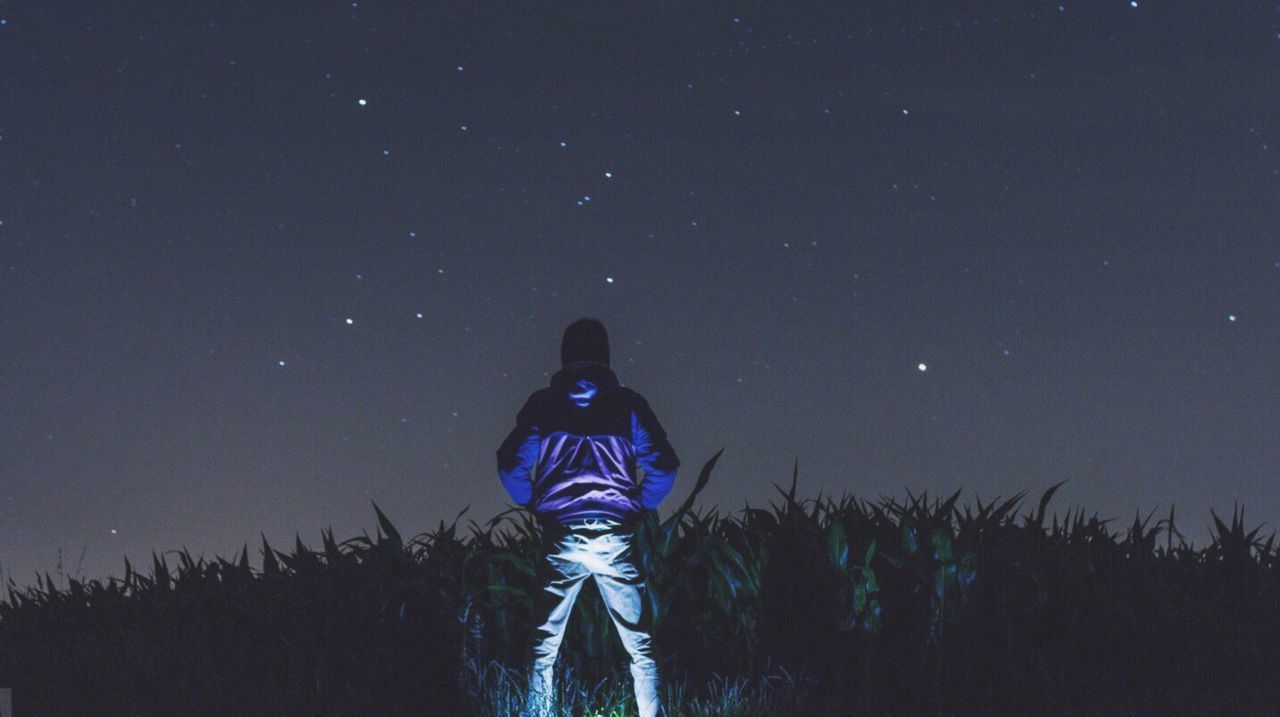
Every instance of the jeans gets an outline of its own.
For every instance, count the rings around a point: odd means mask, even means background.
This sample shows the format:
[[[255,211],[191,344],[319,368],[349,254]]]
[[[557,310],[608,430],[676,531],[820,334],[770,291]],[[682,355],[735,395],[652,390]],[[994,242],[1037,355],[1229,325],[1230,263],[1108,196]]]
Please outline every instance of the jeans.
[[[550,612],[538,630],[529,685],[530,714],[534,717],[550,715],[550,703],[553,690],[553,670],[573,605],[586,579],[590,577],[594,579],[623,644],[631,659],[630,667],[640,717],[657,717],[661,712],[658,697],[659,683],[656,664],[652,655],[645,577],[632,552],[632,533],[614,531],[619,525],[613,521],[596,521],[572,526],[567,534],[552,536],[546,557],[549,579],[544,591],[549,594]]]

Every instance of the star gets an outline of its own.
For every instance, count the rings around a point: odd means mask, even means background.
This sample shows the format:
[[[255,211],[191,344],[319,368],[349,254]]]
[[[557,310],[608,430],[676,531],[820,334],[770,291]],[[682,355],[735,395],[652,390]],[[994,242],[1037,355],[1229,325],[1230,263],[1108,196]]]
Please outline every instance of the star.
[[[367,100],[363,98],[361,98],[357,100],[357,101],[360,106],[366,106],[367,104]]]
[[[925,372],[927,369],[927,365],[924,363],[919,363],[917,367],[920,372]]]

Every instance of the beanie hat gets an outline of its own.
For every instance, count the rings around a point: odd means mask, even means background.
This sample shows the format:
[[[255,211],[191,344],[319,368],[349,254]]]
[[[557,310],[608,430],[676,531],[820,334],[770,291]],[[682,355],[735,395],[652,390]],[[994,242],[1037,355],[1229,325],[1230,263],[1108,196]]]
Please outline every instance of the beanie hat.
[[[609,349],[607,332],[603,324],[597,319],[584,317],[574,322],[567,327],[563,335],[561,350],[562,365],[583,361],[591,361],[601,363],[607,366],[609,362]]]

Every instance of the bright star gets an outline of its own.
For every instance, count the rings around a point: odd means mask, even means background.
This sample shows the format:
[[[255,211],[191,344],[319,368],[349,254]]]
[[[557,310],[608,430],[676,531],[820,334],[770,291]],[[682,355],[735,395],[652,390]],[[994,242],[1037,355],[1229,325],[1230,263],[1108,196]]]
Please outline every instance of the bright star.
[[[353,324],[353,319],[351,318],[347,318],[346,317],[345,322],[349,325]]]
[[[278,363],[278,365],[282,367],[286,365],[286,361],[284,360],[279,360]]]
[[[919,363],[917,367],[919,371],[923,372],[927,370],[927,367],[925,363]]]
[[[359,98],[361,99],[358,99],[358,104],[361,106],[366,106],[367,104],[367,100],[363,98]]]

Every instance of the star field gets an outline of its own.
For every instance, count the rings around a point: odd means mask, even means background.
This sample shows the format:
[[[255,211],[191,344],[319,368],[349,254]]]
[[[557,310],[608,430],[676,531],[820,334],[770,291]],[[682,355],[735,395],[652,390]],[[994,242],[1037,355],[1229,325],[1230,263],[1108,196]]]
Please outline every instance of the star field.
[[[1243,503],[1249,524],[1280,519],[1280,21],[1280,8],[1260,3],[1094,2],[526,5],[333,2],[310,5],[139,3],[126,7],[0,3],[0,171],[0,396],[0,571],[24,584],[62,558],[97,578],[169,549],[226,555],[265,536],[274,544],[373,530],[372,500],[411,535],[459,513],[482,522],[505,508],[493,456],[524,400],[557,370],[560,331],[580,315],[605,321],[619,380],[647,395],[684,464],[669,504],[683,501],[703,461],[727,447],[702,502],[728,511],[768,502],[799,458],[801,493],[868,496],[963,492],[961,501],[1042,490],[1066,478],[1052,508],[1082,507],[1123,523],[1176,503],[1184,534],[1203,542],[1211,516]]]

